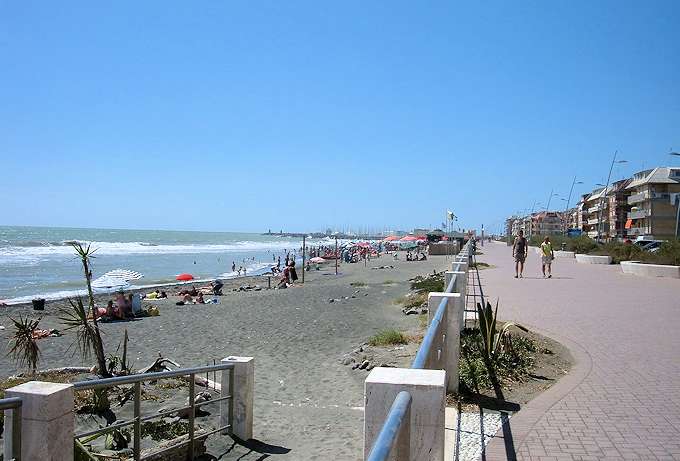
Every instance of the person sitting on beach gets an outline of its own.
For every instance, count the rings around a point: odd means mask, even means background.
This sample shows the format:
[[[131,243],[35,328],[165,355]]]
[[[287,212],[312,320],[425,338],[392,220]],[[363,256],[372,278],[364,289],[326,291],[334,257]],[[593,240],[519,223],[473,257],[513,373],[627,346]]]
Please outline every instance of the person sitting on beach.
[[[215,295],[222,295],[222,289],[224,285],[220,280],[215,280],[215,281],[211,283],[212,289],[212,294]]]
[[[193,298],[189,293],[186,293],[182,298],[182,303],[183,301],[186,304],[194,303]]]
[[[116,297],[116,307],[118,314],[119,318],[124,318],[125,313],[127,308],[127,301],[123,293],[124,292],[119,292]]]
[[[167,293],[165,291],[161,291],[159,295],[158,294],[158,299],[163,299],[168,297]]]
[[[194,297],[198,295],[199,293],[195,286],[192,285],[191,291],[190,289],[187,293]]]
[[[203,293],[199,293],[197,297],[196,298],[195,303],[198,304],[205,304],[205,299],[204,301]]]

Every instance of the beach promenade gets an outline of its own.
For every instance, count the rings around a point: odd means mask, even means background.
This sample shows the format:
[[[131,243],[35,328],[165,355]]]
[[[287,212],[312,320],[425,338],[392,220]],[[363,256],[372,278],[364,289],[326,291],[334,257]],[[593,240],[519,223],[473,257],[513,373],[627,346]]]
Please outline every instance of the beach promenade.
[[[576,362],[570,373],[551,388],[524,406],[492,440],[487,447],[484,460],[516,459],[530,460],[659,460],[680,459],[680,280],[638,277],[622,274],[619,266],[577,264],[573,259],[557,259],[553,266],[553,279],[543,279],[538,256],[531,247],[523,279],[515,279],[510,247],[497,243],[488,243],[479,249],[483,254],[477,259],[497,267],[480,272],[485,293],[493,303],[500,297],[499,318],[517,322],[559,341],[569,348]]]

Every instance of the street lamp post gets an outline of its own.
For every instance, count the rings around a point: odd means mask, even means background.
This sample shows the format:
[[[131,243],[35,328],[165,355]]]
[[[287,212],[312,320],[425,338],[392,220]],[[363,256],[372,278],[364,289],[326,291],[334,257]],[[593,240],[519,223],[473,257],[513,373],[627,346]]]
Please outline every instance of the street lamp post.
[[[598,212],[598,222],[597,237],[597,241],[600,242],[602,230],[602,209],[606,199],[607,195],[607,190],[609,185],[614,164],[618,164],[627,163],[627,160],[616,160],[618,150],[616,150],[613,157],[608,176],[607,182],[604,188],[604,192],[600,201],[600,206]]]
[[[549,208],[552,197],[557,196],[559,196],[559,194],[555,193],[553,193],[553,189],[552,188],[550,194],[546,207],[546,211],[549,211]]]
[[[565,213],[565,217],[569,207],[571,198],[575,184],[583,184],[583,182],[581,181],[577,181],[577,177],[575,175],[570,189],[570,190],[568,198],[566,201]],[[565,234],[567,233],[566,228],[565,226]]]

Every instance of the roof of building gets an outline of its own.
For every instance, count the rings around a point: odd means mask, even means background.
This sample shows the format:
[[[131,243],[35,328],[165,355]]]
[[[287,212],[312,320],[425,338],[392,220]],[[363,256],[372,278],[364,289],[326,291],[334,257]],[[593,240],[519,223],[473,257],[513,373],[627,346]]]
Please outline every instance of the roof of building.
[[[638,187],[645,184],[667,184],[680,183],[680,167],[675,168],[673,167],[655,167],[657,168],[641,171],[635,174],[632,180],[626,189],[630,189]]]

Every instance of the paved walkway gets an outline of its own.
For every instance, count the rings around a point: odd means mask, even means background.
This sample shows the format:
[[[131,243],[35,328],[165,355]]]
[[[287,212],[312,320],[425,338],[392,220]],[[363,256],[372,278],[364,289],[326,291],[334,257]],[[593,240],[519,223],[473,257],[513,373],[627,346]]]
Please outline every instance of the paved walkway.
[[[524,279],[515,279],[510,247],[492,242],[479,249],[485,253],[477,258],[498,267],[480,272],[487,296],[494,300],[500,298],[499,318],[520,322],[563,343],[572,351],[576,364],[570,373],[549,390],[523,407],[489,444],[482,459],[571,460],[633,460],[680,459],[680,280],[645,278],[621,274],[619,266],[587,265],[560,258],[554,265],[554,278],[545,280],[541,276],[539,258],[531,248]]]

